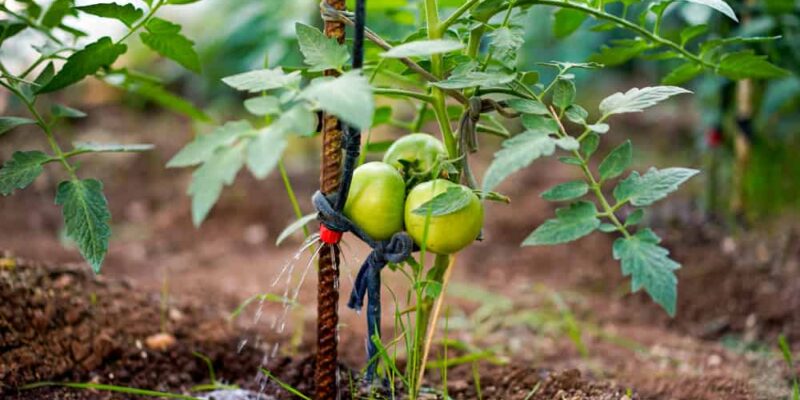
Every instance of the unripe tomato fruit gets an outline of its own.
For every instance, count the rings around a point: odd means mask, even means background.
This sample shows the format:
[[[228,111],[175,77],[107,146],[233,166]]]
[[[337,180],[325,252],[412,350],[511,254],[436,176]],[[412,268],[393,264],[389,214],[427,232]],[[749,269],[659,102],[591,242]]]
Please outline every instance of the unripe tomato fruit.
[[[387,240],[395,233],[403,230],[403,217],[405,190],[405,183],[400,173],[390,165],[382,162],[369,162],[355,169],[352,179],[347,200],[343,211],[345,216],[356,224],[374,240]]]
[[[472,193],[469,205],[455,212],[446,215],[436,216],[431,215],[428,230],[426,250],[438,254],[452,254],[470,245],[479,235],[483,221],[483,208],[478,196]],[[422,247],[425,228],[426,216],[413,213],[413,211],[439,194],[444,192],[451,187],[460,185],[443,179],[437,179],[419,184],[412,189],[406,199],[405,210],[405,220],[406,230],[418,245]]]
[[[425,172],[430,170],[439,158],[443,159],[447,157],[447,153],[444,146],[441,141],[431,135],[424,133],[414,133],[405,136],[395,141],[386,152],[383,159],[384,162],[390,164],[399,170],[404,170],[404,166],[401,162],[401,160],[405,161],[411,164],[413,169],[418,172]]]

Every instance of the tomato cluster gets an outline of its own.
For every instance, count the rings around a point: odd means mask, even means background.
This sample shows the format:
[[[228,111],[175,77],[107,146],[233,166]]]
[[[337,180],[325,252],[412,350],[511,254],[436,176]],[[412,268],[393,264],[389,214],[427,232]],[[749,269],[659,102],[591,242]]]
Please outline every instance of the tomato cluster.
[[[468,246],[478,237],[483,221],[483,207],[477,195],[467,188],[471,196],[467,204],[455,211],[441,214],[418,214],[413,211],[450,188],[460,185],[439,177],[440,163],[448,157],[442,142],[430,135],[423,133],[414,133],[397,140],[386,152],[382,162],[370,162],[362,165],[355,170],[344,210],[344,214],[363,229],[372,239],[387,240],[395,233],[405,229],[421,248],[426,237],[425,249],[436,254],[452,254]]]

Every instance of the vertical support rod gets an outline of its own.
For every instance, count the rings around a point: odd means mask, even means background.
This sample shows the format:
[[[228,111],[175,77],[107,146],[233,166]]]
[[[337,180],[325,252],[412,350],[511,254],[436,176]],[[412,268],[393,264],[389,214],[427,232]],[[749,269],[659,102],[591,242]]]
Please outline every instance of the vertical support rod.
[[[325,244],[320,252],[318,268],[318,310],[317,333],[317,353],[315,379],[316,390],[314,398],[318,400],[337,400],[339,391],[337,378],[338,358],[337,342],[338,310],[339,295],[337,283],[339,273],[338,268],[338,247]],[[341,126],[337,118],[328,114],[322,114],[322,134],[323,142],[320,181],[320,189],[323,194],[330,194],[336,192],[340,184],[342,153],[342,133]],[[335,38],[338,42],[343,43],[345,38],[345,25],[340,22],[325,20],[324,31],[327,37]],[[345,10],[345,0],[325,0],[327,4],[338,10]],[[335,76],[337,71],[327,70],[325,76]]]

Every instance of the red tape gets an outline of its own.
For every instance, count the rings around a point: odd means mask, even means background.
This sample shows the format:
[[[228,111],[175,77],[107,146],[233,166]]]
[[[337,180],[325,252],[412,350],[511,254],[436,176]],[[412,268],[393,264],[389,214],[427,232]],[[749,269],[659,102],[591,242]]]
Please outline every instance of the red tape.
[[[332,230],[326,227],[325,225],[321,224],[320,227],[320,238],[324,243],[329,244],[337,244],[341,240],[343,233]]]

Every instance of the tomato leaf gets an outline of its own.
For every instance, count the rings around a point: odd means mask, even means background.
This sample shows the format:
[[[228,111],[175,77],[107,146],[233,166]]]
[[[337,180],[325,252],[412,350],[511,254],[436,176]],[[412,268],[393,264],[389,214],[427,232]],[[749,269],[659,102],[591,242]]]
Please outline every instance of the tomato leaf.
[[[556,218],[548,220],[531,233],[522,243],[523,246],[550,245],[565,243],[578,239],[589,234],[595,230],[600,226],[601,222],[596,216],[597,212],[594,204],[586,201],[581,201],[571,204],[569,207],[556,210]]]
[[[295,71],[287,74],[279,67],[272,69],[264,69],[251,71],[223,78],[222,81],[229,86],[235,89],[255,93],[290,86],[295,86],[299,85],[301,78],[300,71]]]
[[[622,174],[632,161],[632,146],[629,139],[608,154],[598,167],[601,179],[602,180],[612,179]]]
[[[553,104],[562,110],[566,109],[573,104],[576,94],[576,90],[574,82],[571,80],[559,78],[554,85],[553,100]]]
[[[333,38],[328,38],[317,28],[299,22],[295,24],[295,28],[301,52],[304,56],[305,63],[311,66],[310,71],[323,71],[327,69],[339,69],[348,61],[350,57],[346,47],[340,44]]]
[[[76,7],[77,10],[100,17],[109,18],[118,20],[128,27],[132,27],[134,23],[143,17],[143,11],[130,4],[121,5],[114,3],[100,3],[84,6]]]
[[[660,170],[652,168],[641,177],[637,171],[632,172],[628,177],[620,182],[614,190],[613,195],[620,202],[629,202],[635,206],[646,206],[664,198],[669,194],[677,190],[682,183],[683,183],[700,172],[698,170],[686,168],[669,168]]]
[[[127,47],[123,44],[114,44],[110,37],[103,37],[69,56],[66,62],[59,72],[44,86],[39,89],[36,93],[46,93],[58,90],[78,82],[87,76],[96,73],[100,68],[108,66],[114,63],[118,57],[126,51]]]
[[[320,108],[340,118],[346,122],[360,129],[367,129],[371,127],[375,106],[371,86],[368,80],[357,71],[350,71],[336,78],[319,78],[315,80],[301,93],[300,97],[314,102]]]
[[[36,123],[34,120],[26,118],[18,117],[0,117],[0,136],[13,129],[19,126],[27,125]]]
[[[155,146],[151,144],[128,144],[106,143],[84,142],[77,142],[73,144],[75,150],[96,153],[106,153],[110,152],[114,153],[125,152],[144,152],[149,151],[155,148]]]
[[[670,316],[674,316],[676,311],[677,293],[677,278],[674,271],[680,268],[680,264],[669,258],[669,251],[659,245],[660,239],[651,229],[644,229],[630,237],[617,239],[613,246],[613,256],[615,260],[621,261],[622,272],[624,276],[632,276],[631,286],[632,292],[636,292],[643,288],[657,304],[661,305]]]
[[[789,75],[788,71],[776,66],[768,61],[765,56],[760,56],[755,54],[750,50],[743,51],[727,54],[721,58],[719,66],[718,73],[733,80],[737,80],[749,78],[764,79],[783,77]]]
[[[212,208],[218,200],[224,186],[232,184],[236,176],[244,164],[245,160],[244,154],[241,148],[237,146],[223,147],[219,149],[193,173],[188,193],[192,198],[192,219],[195,226],[199,226],[205,219]]]
[[[260,96],[262,97],[249,98],[244,101],[244,106],[247,111],[254,115],[258,116],[275,115],[281,113],[280,103],[279,98],[272,96]]]
[[[12,157],[4,163],[0,171],[0,194],[7,196],[11,194],[17,189],[23,189],[28,186],[40,175],[43,170],[42,165],[51,158],[48,155],[39,151],[30,151],[26,152],[18,151],[13,153]]]
[[[41,25],[51,29],[60,25],[64,17],[72,11],[73,4],[74,0],[54,0],[50,5],[42,18]]]
[[[450,187],[445,191],[435,196],[412,211],[414,214],[421,215],[441,216],[451,214],[460,210],[468,206],[475,195],[472,191],[465,187],[458,185]]]
[[[215,129],[210,133],[198,136],[174,156],[167,164],[168,168],[193,166],[208,161],[220,147],[223,147],[231,144],[244,135],[254,133],[255,131],[251,124],[245,120],[239,121],[231,121]]]
[[[304,216],[300,218],[293,222],[289,225],[281,232],[276,240],[276,246],[279,246],[283,241],[296,232],[300,230],[309,223],[316,220],[318,216],[318,213],[313,213]]]
[[[514,80],[515,75],[498,72],[484,72],[472,71],[459,75],[453,75],[442,81],[429,83],[433,86],[445,89],[462,89],[480,86],[487,87],[500,86],[509,83]]]
[[[195,43],[180,33],[181,29],[180,25],[158,18],[154,18],[147,23],[145,27],[147,31],[140,34],[142,42],[150,48],[165,57],[169,58],[190,70],[199,73],[201,69],[199,57],[193,47]]]
[[[482,192],[488,193],[498,185],[507,177],[515,172],[528,166],[535,160],[543,156],[548,156],[553,154],[555,150],[555,141],[551,137],[544,133],[531,131],[526,131],[503,142],[502,149],[495,153],[494,159],[488,169],[484,177]]]
[[[447,53],[460,50],[465,46],[461,42],[453,40],[436,39],[438,40],[422,40],[405,43],[392,48],[381,54],[382,57],[391,58],[425,57],[435,54]]]
[[[549,114],[549,111],[545,105],[539,101],[526,99],[512,99],[507,101],[508,106],[517,111],[524,114],[545,115]]]
[[[247,164],[248,168],[255,177],[259,179],[263,179],[267,177],[277,165],[281,158],[288,144],[286,137],[286,132],[281,129],[276,123],[263,129],[256,138],[249,143],[247,149]]]
[[[600,111],[605,115],[609,115],[634,112],[640,112],[674,95],[686,93],[691,93],[691,91],[675,86],[655,86],[657,87],[633,88],[624,93],[618,92],[611,95],[602,100],[599,106]]]
[[[561,201],[572,200],[581,197],[587,193],[589,189],[588,184],[582,180],[576,180],[557,185],[542,193],[541,196],[544,200],[553,201]]]
[[[702,5],[707,6],[725,15],[734,21],[738,22],[738,18],[736,17],[735,13],[731,7],[725,1],[721,0],[685,0],[689,2]]]
[[[580,28],[580,27],[587,18],[587,14],[581,11],[563,8],[554,13],[554,22],[553,27],[554,35],[558,38],[564,38],[570,35]]]
[[[51,113],[53,117],[60,118],[83,118],[87,116],[86,113],[77,109],[66,106],[59,104],[54,104],[51,108]]]
[[[55,203],[62,206],[62,213],[65,223],[67,236],[76,242],[81,253],[97,274],[99,271],[108,249],[108,242],[111,232],[109,224],[111,217],[106,198],[103,193],[103,186],[100,181],[92,179],[63,181],[58,186]]]

